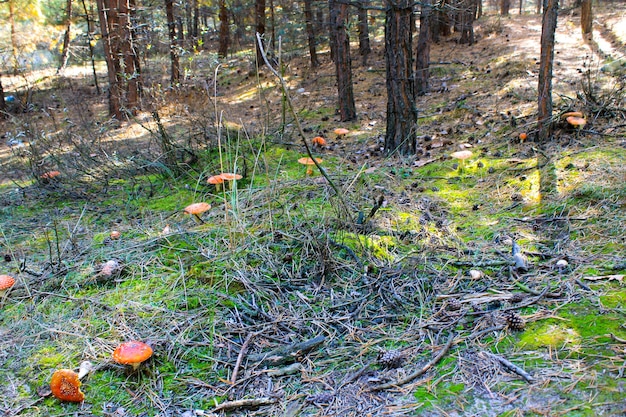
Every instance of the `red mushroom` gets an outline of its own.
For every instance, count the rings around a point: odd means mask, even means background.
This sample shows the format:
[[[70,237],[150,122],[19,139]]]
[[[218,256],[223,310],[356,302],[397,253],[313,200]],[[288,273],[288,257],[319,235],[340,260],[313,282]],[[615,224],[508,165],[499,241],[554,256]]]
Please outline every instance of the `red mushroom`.
[[[189,205],[184,209],[184,213],[187,214],[193,215],[200,223],[204,223],[200,217],[200,215],[211,208],[210,204],[205,202],[202,202],[198,203],[194,203]]]
[[[129,341],[121,344],[117,347],[113,353],[113,359],[118,363],[132,366],[134,371],[138,368],[140,364],[148,359],[152,356],[153,351],[151,347],[145,343],[138,341]]]
[[[15,280],[12,276],[6,275],[0,275],[0,297],[3,297],[10,288],[15,284]]]
[[[51,378],[50,387],[52,394],[61,401],[78,402],[82,402],[84,399],[84,394],[80,389],[81,383],[78,377],[78,374],[72,370],[68,369],[60,369],[55,371]]]

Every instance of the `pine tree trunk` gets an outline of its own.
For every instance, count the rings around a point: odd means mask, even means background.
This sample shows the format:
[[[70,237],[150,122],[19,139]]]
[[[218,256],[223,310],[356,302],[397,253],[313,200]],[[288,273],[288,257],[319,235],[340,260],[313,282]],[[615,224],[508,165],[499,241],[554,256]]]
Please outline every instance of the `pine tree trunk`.
[[[306,30],[307,34],[310,57],[311,64],[311,68],[317,68],[319,65],[319,61],[317,56],[315,30],[313,22],[312,4],[312,0],[304,0],[304,13]]]
[[[1,77],[0,79],[0,113],[3,115],[1,116],[5,116],[4,112],[6,111],[6,104],[5,100],[3,86],[2,87]]]
[[[338,3],[337,0],[330,0],[331,32],[331,41],[334,45],[336,74],[338,91],[338,108],[341,121],[348,121],[356,119],[356,109],[354,99],[349,38],[346,26],[348,18],[349,5],[344,3]]]
[[[255,17],[256,31],[260,36],[263,41],[266,27],[266,11],[265,13],[266,1],[264,0],[256,0],[255,7]],[[255,43],[256,47],[257,63],[262,67],[263,60],[261,52],[260,47],[256,41]]]
[[[581,7],[581,29],[584,40],[592,40],[592,22],[593,18],[592,9],[592,0],[582,0]]]
[[[171,75],[170,73],[171,84],[174,85],[178,83],[180,79],[180,67],[178,51],[178,46],[176,38],[176,23],[174,17],[174,0],[165,0],[167,22],[170,47]]]
[[[416,77],[415,82],[416,94],[421,96],[429,92],[429,68],[431,40],[431,21],[432,15],[431,4],[431,0],[423,0],[421,7],[419,36],[418,36],[416,56]]]
[[[69,55],[69,48],[71,36],[71,28],[72,6],[72,0],[66,0],[66,18],[65,27],[66,27],[63,39],[62,51],[61,55],[60,64],[58,68],[58,72],[62,70],[66,67]]]
[[[227,57],[230,41],[229,18],[229,12],[225,0],[219,0],[219,13],[220,27],[219,38],[218,55],[223,58]]]
[[[500,0],[500,14],[504,16],[508,16],[510,11],[511,0]]]
[[[371,51],[370,41],[369,36],[368,13],[367,7],[368,5],[368,0],[360,0],[358,3],[358,24],[359,46],[359,53],[362,58],[362,62],[363,66],[367,66],[367,59]]]
[[[85,19],[87,26],[88,43],[88,47],[90,54],[90,58],[92,66],[92,71],[94,79],[94,86],[95,84],[97,94],[99,95],[101,91],[99,86],[97,73],[95,61],[94,49],[94,45],[92,44],[93,38],[94,29],[92,21],[90,17],[90,13],[86,6],[85,0],[81,0],[81,1],[85,15]]]
[[[387,124],[384,149],[387,154],[398,152],[404,155],[414,154],[416,150],[417,112],[415,105],[415,89],[412,66],[412,41],[413,13],[412,0],[385,0],[386,13],[385,28],[385,48],[387,99]]]
[[[551,122],[553,106],[552,99],[552,77],[554,54],[555,34],[557,22],[558,10],[558,0],[547,0],[546,8],[543,17],[541,39],[541,48],[538,89],[538,141],[542,142],[550,139],[551,133]]]
[[[107,68],[109,87],[108,91],[109,105],[109,114],[115,117],[118,121],[122,121],[122,92],[118,77],[121,71],[119,62],[116,58],[116,54],[119,50],[119,45],[117,29],[118,23],[117,12],[117,8],[112,6],[113,0],[97,0],[97,4],[99,15],[104,52]]]

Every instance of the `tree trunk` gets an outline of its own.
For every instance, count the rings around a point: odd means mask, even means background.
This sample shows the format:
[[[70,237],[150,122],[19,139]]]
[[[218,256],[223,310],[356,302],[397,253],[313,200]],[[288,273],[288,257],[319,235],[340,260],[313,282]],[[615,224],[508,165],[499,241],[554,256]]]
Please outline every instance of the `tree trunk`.
[[[263,41],[266,27],[266,14],[265,10],[266,6],[266,0],[256,0],[255,7],[255,17],[256,31],[260,36]],[[255,42],[256,50],[257,62],[259,66],[262,66],[263,60],[260,47],[257,42]]]
[[[310,57],[311,64],[311,68],[317,68],[319,65],[319,61],[317,56],[316,47],[316,43],[315,30],[313,22],[312,4],[312,0],[304,0],[304,13],[306,29],[307,34]]]
[[[474,41],[473,23],[476,13],[476,0],[461,0],[458,4],[459,11],[458,12],[458,16],[461,34],[459,42],[461,44],[466,44],[473,45]]]
[[[385,0],[386,15],[385,24],[385,50],[386,72],[387,102],[387,123],[384,150],[388,155],[397,152],[404,155],[414,154],[416,150],[417,112],[415,105],[415,88],[412,67],[412,41],[413,13],[412,0]]]
[[[270,13],[271,35],[271,44],[274,49],[276,46],[276,30],[275,32],[276,27],[275,12],[274,4],[274,0],[270,0],[269,9],[270,7]]]
[[[511,0],[500,0],[500,14],[504,16],[508,16],[510,11]]]
[[[170,50],[171,72],[170,76],[172,87],[180,81],[180,67],[177,41],[176,36],[176,23],[174,17],[174,0],[165,0],[166,14],[170,46]]]
[[[542,12],[542,10],[543,0],[536,0],[536,14],[541,14]]]
[[[345,3],[340,3],[336,0],[330,0],[329,4],[331,27],[331,42],[334,46],[335,56],[335,63],[338,93],[338,106],[341,121],[348,121],[356,119],[356,109],[354,99],[349,38],[346,25],[349,15],[349,5]]]
[[[69,48],[71,36],[71,28],[72,6],[72,0],[66,0],[66,18],[65,27],[66,27],[63,39],[62,52],[59,66],[57,71],[62,71],[66,67],[69,55]]]
[[[94,46],[92,43],[94,40],[93,36],[94,30],[93,23],[90,17],[90,13],[86,6],[85,0],[81,0],[81,1],[85,15],[85,19],[87,27],[88,46],[92,67],[92,71],[97,94],[99,95],[101,91],[99,86],[96,67],[94,55]]]
[[[367,59],[371,51],[370,41],[369,37],[368,14],[367,5],[368,7],[368,0],[360,0],[358,3],[358,24],[359,46],[359,53],[362,58],[362,62],[363,66],[367,66]]]
[[[132,18],[135,9],[134,4],[127,0],[97,0],[105,58],[107,65],[109,85],[109,113],[120,121],[124,118],[126,112],[134,114],[139,110],[140,73],[138,62],[133,43]]]
[[[588,41],[592,39],[592,22],[593,18],[592,11],[592,0],[582,0],[581,7],[581,27],[583,38]]]
[[[550,139],[551,133],[551,122],[553,106],[552,99],[552,76],[554,55],[555,33],[557,23],[558,9],[558,0],[547,0],[547,2],[543,17],[541,39],[541,49],[539,75],[538,90],[538,141],[542,142]]]
[[[6,104],[5,100],[3,86],[2,87],[1,77],[0,79],[0,115],[4,117],[5,115],[6,108]]]
[[[431,19],[432,15],[431,4],[431,0],[423,0],[421,7],[419,36],[418,36],[416,56],[416,77],[415,82],[416,94],[421,96],[429,92],[429,68],[431,40]]]
[[[229,12],[226,5],[226,0],[219,0],[219,13],[220,27],[219,38],[218,55],[224,59],[227,55],[230,42],[229,17]]]
[[[9,14],[10,37],[11,43],[11,54],[13,69],[13,74],[16,75],[19,73],[19,64],[17,50],[18,52],[18,47],[17,34],[15,25],[15,21],[14,0],[8,0]]]

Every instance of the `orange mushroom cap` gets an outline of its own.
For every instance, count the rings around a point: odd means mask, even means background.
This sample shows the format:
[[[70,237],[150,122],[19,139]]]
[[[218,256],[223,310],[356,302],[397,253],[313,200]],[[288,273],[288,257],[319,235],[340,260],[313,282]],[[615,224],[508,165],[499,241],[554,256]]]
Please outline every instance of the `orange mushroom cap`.
[[[453,152],[451,155],[452,157],[460,160],[464,160],[469,158],[474,154],[470,151],[468,150],[465,150],[461,151]]]
[[[336,128],[334,131],[335,134],[339,136],[345,135],[349,133],[350,131],[348,129],[344,128]]]
[[[211,208],[210,204],[205,202],[201,202],[199,203],[194,203],[189,205],[184,209],[184,213],[194,215],[198,215],[203,213]]]
[[[50,383],[50,388],[53,395],[61,401],[78,402],[82,402],[84,399],[84,393],[80,391],[81,382],[80,381],[77,373],[69,369],[59,369],[53,373]]]
[[[521,133],[520,132],[519,137],[522,142],[526,140],[527,138],[527,134],[525,133]]]
[[[234,173],[223,173],[219,175],[222,179],[226,181],[239,180],[243,178],[242,175]]]
[[[7,290],[12,287],[15,283],[15,279],[11,276],[7,275],[0,275],[0,292],[3,292]]]
[[[585,119],[581,117],[574,116],[570,116],[566,118],[566,121],[571,125],[575,127],[583,127],[586,123],[586,119]]]
[[[210,184],[215,185],[220,184],[224,182],[224,178],[220,175],[216,175],[212,176],[207,179],[207,183]]]
[[[308,157],[301,157],[303,158],[298,159],[298,161],[300,164],[307,165],[315,165],[315,163],[312,158]],[[315,158],[315,161],[317,161],[317,163],[321,163],[323,160],[320,158]]]
[[[60,173],[60,172],[56,170],[52,170],[54,171],[49,171],[44,173],[39,177],[42,179],[46,179],[48,180],[56,177],[61,174]]]
[[[152,348],[145,343],[138,341],[129,341],[121,344],[117,347],[113,353],[113,359],[118,363],[128,365],[132,365],[135,370],[143,362],[151,357],[153,352]]]
[[[319,136],[312,138],[312,142],[314,145],[321,146],[326,146],[326,141],[323,137]]]
[[[118,230],[114,230],[110,232],[110,238],[114,240],[119,239],[121,236],[121,232],[117,231]]]

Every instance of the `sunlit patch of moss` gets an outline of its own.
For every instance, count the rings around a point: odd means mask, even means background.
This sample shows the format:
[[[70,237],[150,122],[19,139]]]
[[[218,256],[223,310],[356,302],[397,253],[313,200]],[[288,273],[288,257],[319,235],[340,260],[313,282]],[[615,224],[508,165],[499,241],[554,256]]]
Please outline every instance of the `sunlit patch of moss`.
[[[604,307],[609,308],[626,308],[626,289],[624,290],[620,290],[610,291],[605,294],[600,296],[600,301]]]
[[[396,258],[392,251],[395,247],[397,243],[395,238],[388,236],[369,235],[367,236],[361,234],[347,233],[348,232],[335,236],[335,237],[339,242],[349,247],[357,253],[368,253],[381,260],[391,261]]]
[[[565,346],[580,345],[581,341],[580,334],[575,330],[562,323],[556,323],[548,321],[537,326],[531,326],[520,336],[519,345],[525,349],[536,349],[541,347],[558,348]]]

